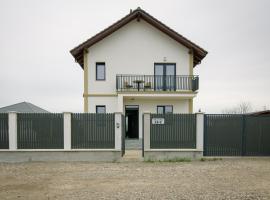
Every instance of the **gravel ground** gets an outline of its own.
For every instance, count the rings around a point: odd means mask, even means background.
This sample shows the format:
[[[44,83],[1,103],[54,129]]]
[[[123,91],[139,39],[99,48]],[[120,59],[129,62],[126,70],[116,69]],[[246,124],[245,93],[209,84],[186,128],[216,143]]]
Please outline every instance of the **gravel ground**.
[[[168,162],[156,163],[142,162],[106,163],[70,162],[51,162],[5,163],[0,163],[0,199],[27,199],[32,200],[65,199],[194,199],[198,200],[202,199],[209,200],[213,199],[217,200],[222,199],[244,199],[248,200],[259,199],[270,199],[270,158],[235,158],[215,161],[203,161],[181,162],[174,163]]]

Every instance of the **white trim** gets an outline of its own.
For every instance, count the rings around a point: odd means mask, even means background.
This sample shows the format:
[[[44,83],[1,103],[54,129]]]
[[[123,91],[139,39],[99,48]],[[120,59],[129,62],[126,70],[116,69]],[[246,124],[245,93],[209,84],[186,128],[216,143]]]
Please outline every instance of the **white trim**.
[[[88,152],[86,151],[95,152],[99,152],[114,151],[116,152],[120,150],[112,149],[72,149],[68,150],[60,149],[18,149],[16,150],[0,149],[0,152],[78,152],[76,151],[81,152],[83,151]]]
[[[115,113],[115,150],[121,150],[122,138],[122,123],[121,114],[119,113]]]
[[[63,115],[64,125],[63,123],[64,127],[64,150],[70,150],[71,148],[71,113],[67,112],[64,112]]]
[[[17,113],[15,112],[9,112],[8,115],[8,125],[9,141],[9,149],[12,150],[16,150],[17,148]]]
[[[204,135],[204,113],[196,113],[196,148],[202,151],[203,151],[204,147],[203,145]]]
[[[150,150],[150,125],[151,127],[150,123],[151,125],[150,120],[150,112],[146,111],[147,112],[143,113],[144,117],[144,123],[143,121],[144,125],[143,135],[144,141],[144,151],[146,151]]]

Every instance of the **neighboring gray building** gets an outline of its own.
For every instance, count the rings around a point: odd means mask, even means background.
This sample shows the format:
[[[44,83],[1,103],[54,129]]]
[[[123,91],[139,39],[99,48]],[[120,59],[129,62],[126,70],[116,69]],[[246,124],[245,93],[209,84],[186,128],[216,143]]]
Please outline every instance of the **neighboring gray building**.
[[[50,112],[35,105],[31,103],[27,102],[23,102],[15,104],[0,108],[0,113],[6,113],[12,111],[18,112],[21,113],[50,113]]]

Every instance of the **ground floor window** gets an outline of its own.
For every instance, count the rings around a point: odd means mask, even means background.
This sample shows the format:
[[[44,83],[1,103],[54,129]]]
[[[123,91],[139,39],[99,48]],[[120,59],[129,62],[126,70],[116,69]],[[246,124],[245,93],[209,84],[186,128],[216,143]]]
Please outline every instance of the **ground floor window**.
[[[97,105],[96,108],[96,113],[106,113],[106,106],[104,105]]]
[[[167,105],[165,106],[157,106],[157,114],[166,114],[173,113],[173,106],[171,105]]]

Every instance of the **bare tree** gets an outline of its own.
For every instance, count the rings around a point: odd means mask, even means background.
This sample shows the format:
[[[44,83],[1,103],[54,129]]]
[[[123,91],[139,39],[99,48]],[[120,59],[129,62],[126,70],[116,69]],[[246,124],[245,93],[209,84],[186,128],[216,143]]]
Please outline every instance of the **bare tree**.
[[[252,112],[253,108],[252,110],[252,106],[250,102],[240,102],[237,106],[227,109],[222,110],[222,113],[225,114],[244,114]]]

